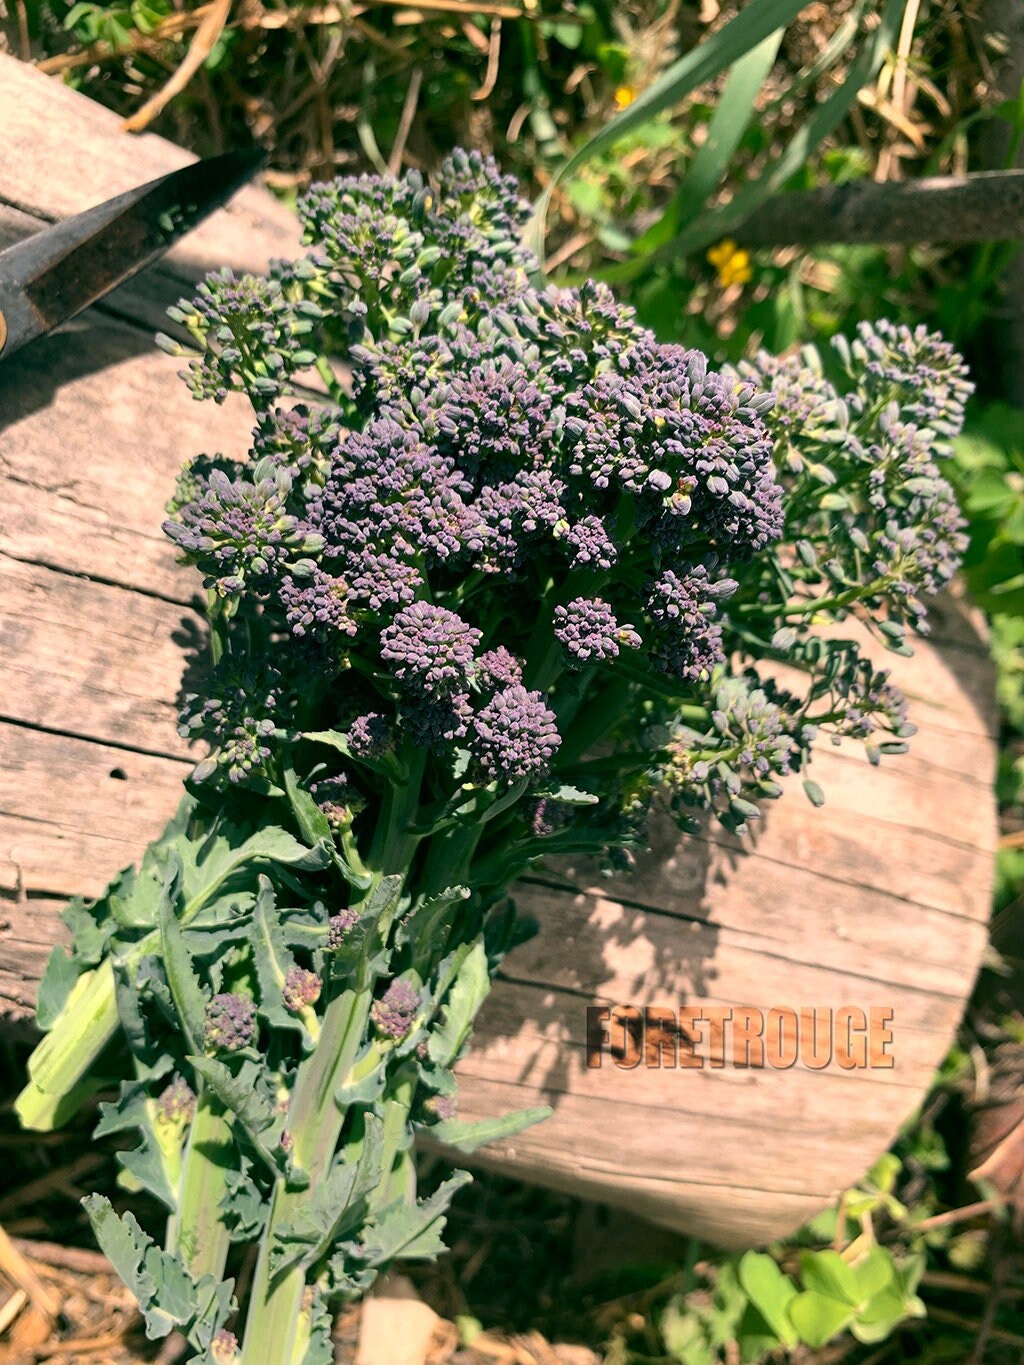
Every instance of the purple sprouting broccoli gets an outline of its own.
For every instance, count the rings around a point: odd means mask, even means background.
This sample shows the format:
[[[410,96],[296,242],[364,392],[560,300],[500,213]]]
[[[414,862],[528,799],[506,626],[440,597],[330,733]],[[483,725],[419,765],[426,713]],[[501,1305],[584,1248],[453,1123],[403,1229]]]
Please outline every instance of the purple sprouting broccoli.
[[[714,668],[724,660],[722,627],[717,618],[720,603],[737,589],[733,579],[713,580],[704,564],[687,567],[681,575],[668,569],[652,584],[646,607],[652,623],[649,641],[651,661],[656,668],[680,680],[697,683],[708,678]]]
[[[496,689],[522,682],[523,673],[522,664],[503,646],[482,653],[477,660],[477,676],[481,684]]]
[[[376,1028],[383,1036],[399,1041],[409,1033],[416,1015],[422,1004],[422,996],[411,983],[402,978],[396,978],[391,983],[382,997],[375,1001],[371,1009],[371,1018]]]
[[[345,578],[325,572],[320,566],[313,566],[311,571],[300,576],[293,573],[284,575],[277,586],[277,594],[284,612],[286,622],[293,635],[299,638],[308,637],[327,644],[338,637],[355,637],[359,628],[350,610],[350,588]]]
[[[386,553],[417,558],[429,565],[459,563],[478,540],[478,519],[464,499],[470,487],[448,456],[424,441],[417,429],[405,429],[391,418],[371,422],[363,432],[350,432],[335,449],[325,486],[310,508],[311,525],[323,536],[327,555],[336,559],[352,580],[368,554]]]
[[[323,983],[316,973],[298,966],[293,966],[286,974],[282,994],[282,999],[286,1009],[291,1013],[298,1014],[306,1007],[314,1005],[320,998]]]
[[[436,1121],[441,1123],[450,1121],[455,1118],[458,1106],[456,1097],[452,1095],[435,1094],[428,1097],[424,1103],[424,1110]]]
[[[233,992],[215,994],[207,1004],[205,1014],[203,1040],[205,1050],[209,1053],[238,1051],[252,1045],[256,1032],[256,1009],[252,998]]]
[[[354,757],[372,760],[383,758],[394,746],[396,737],[394,724],[391,718],[381,712],[367,712],[357,716],[351,721],[346,734],[346,738],[350,752]]]
[[[833,742],[838,744],[842,735],[868,740],[879,731],[900,739],[913,735],[915,728],[908,720],[908,705],[904,693],[891,682],[891,670],[876,670],[870,661],[858,656],[849,660],[847,667],[839,671],[833,685],[834,708],[835,712]]]
[[[437,415],[438,444],[474,482],[509,482],[523,469],[541,465],[550,455],[553,431],[551,398],[537,387],[528,364],[505,357],[484,356],[464,374],[456,374],[445,388],[444,402]]]
[[[366,798],[345,773],[322,778],[310,784],[310,793],[326,817],[333,831],[339,833],[350,828],[355,817],[366,806]]]
[[[642,639],[631,626],[619,624],[609,604],[600,598],[594,599],[579,597],[565,605],[556,606],[554,616],[554,634],[575,667],[615,659],[623,648],[635,650],[641,647]]]
[[[618,558],[618,548],[603,521],[593,514],[587,514],[574,524],[565,524],[564,530],[556,529],[556,533],[563,542],[572,568],[612,569]]]
[[[638,497],[645,535],[672,552],[683,553],[694,543],[710,544],[735,560],[746,560],[778,538],[782,529],[781,490],[776,481],[770,441],[763,418],[771,405],[770,395],[756,394],[752,386],[738,387],[710,369],[700,352],[645,343],[626,354],[623,370],[606,370],[566,400],[565,430],[572,446],[572,474],[590,480],[596,489],[621,489]]]
[[[222,404],[231,390],[244,390],[258,409],[266,408],[281,394],[293,373],[316,362],[316,353],[307,349],[311,333],[324,314],[310,299],[297,306],[287,299],[280,280],[250,275],[235,276],[229,268],[208,276],[191,301],[183,300],[168,313],[172,319],[186,327],[203,350],[198,358],[191,360],[184,375],[196,398],[211,398]],[[162,338],[162,343],[176,355],[181,349]]]
[[[423,693],[404,697],[400,703],[399,714],[402,727],[414,745],[427,749],[442,748],[466,737],[473,719],[473,711],[469,693],[465,691],[455,691],[434,695]]]
[[[291,563],[300,563],[323,548],[322,536],[287,509],[292,480],[287,472],[268,464],[257,464],[249,477],[239,475],[232,479],[222,468],[212,468],[208,474],[196,474],[194,496],[176,507],[176,516],[164,523],[165,532],[205,575],[205,585],[224,597],[239,595],[247,584],[259,591],[268,589],[275,576]]]
[[[176,1075],[170,1084],[166,1086],[157,1098],[157,1110],[161,1119],[170,1124],[190,1124],[195,1112],[196,1095],[183,1077]]]
[[[360,917],[359,911],[354,907],[346,907],[329,917],[326,948],[333,953],[342,947],[350,930],[358,921]]]
[[[381,657],[390,665],[395,677],[406,682],[407,686],[438,696],[457,691],[467,682],[474,656],[474,651],[482,637],[481,630],[471,626],[456,613],[444,607],[418,602],[398,611],[392,624],[381,633]]]
[[[215,1332],[210,1344],[210,1357],[214,1365],[236,1365],[240,1358],[237,1337],[229,1330],[222,1328]]]
[[[489,779],[504,783],[515,783],[539,779],[547,772],[561,742],[554,713],[547,706],[541,692],[528,689],[521,684],[513,684],[493,694],[475,715],[470,739],[473,755],[480,769]]]
[[[188,739],[206,741],[211,747],[211,754],[199,763],[193,775],[196,781],[206,780],[221,768],[233,784],[263,774],[273,751],[270,741],[277,727],[282,701],[281,674],[267,662],[254,662],[239,668],[229,658],[214,670],[205,695],[189,695],[180,714],[179,734]]]
[[[315,484],[321,483],[328,466],[331,452],[339,440],[340,428],[337,416],[331,409],[311,408],[303,403],[290,408],[276,408],[272,412],[260,414],[260,420],[253,434],[253,455],[258,462],[266,460],[270,466],[281,468],[291,476],[292,481],[306,479]]]
[[[963,427],[965,403],[975,389],[962,358],[948,341],[922,324],[912,328],[886,320],[859,322],[855,339],[851,344],[838,337],[835,346],[867,407],[896,401],[905,420],[927,428],[943,437],[955,436]],[[949,445],[939,445],[939,453],[949,453]]]

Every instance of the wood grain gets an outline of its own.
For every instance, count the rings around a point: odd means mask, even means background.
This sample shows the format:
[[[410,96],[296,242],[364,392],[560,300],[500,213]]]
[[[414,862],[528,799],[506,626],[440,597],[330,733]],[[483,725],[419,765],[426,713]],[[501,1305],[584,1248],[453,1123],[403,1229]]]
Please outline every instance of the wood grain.
[[[513,1174],[625,1206],[667,1224],[734,1245],[779,1236],[812,1214],[871,1165],[919,1101],[953,1037],[985,946],[994,841],[992,676],[974,615],[950,598],[936,607],[934,637],[909,660],[887,657],[920,726],[909,753],[872,770],[855,747],[826,752],[814,764],[828,804],[813,811],[796,783],[745,842],[710,827],[688,841],[664,823],[628,878],[604,879],[588,864],[559,866],[520,884],[515,899],[542,929],[510,958],[482,1015],[474,1049],[461,1066],[461,1115],[470,1119],[547,1101],[554,1117],[482,1158]],[[257,269],[294,242],[293,222],[269,196],[253,188],[212,219],[164,262],[57,334],[0,365],[0,640],[6,671],[0,702],[0,1013],[25,1025],[44,957],[62,933],[57,911],[71,893],[94,894],[140,852],[174,808],[192,757],[174,729],[177,702],[202,653],[204,634],[194,577],[177,566],[159,524],[181,460],[200,451],[243,454],[250,430],[244,403],[195,405],[150,334],[187,279],[218,264]],[[621,1003],[677,1008],[702,1002],[735,1006],[885,1006],[894,1012],[893,1068],[886,1070],[622,1069],[607,1055],[600,1070],[586,1067],[586,1006]],[[184,163],[185,154],[154,137],[128,138],[112,114],[0,56],[0,241]]]

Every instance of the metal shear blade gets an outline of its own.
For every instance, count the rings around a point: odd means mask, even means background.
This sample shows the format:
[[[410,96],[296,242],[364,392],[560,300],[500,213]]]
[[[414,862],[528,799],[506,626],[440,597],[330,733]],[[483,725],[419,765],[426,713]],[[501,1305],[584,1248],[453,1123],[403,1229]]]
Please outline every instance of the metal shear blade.
[[[100,299],[151,262],[227,200],[262,167],[266,158],[261,150],[228,153],[185,167],[38,232],[0,254],[0,357],[5,358],[29,342],[49,332]]]

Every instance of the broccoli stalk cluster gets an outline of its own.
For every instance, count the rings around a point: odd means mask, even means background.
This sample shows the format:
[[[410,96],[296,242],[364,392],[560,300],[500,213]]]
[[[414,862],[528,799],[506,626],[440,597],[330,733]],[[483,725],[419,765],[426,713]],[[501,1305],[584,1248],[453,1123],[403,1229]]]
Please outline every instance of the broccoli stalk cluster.
[[[101,1132],[138,1128],[143,1145],[124,1156],[126,1182],[150,1189],[170,1211],[164,1249],[95,1197],[89,1205],[98,1237],[139,1297],[153,1335],[180,1327],[199,1360],[329,1362],[330,1305],[364,1290],[395,1255],[436,1255],[446,1207],[464,1175],[418,1196],[411,1143],[421,1128],[464,1151],[544,1117],[537,1109],[479,1127],[459,1121],[454,1070],[495,969],[520,934],[507,894],[515,878],[543,857],[573,852],[626,868],[654,810],[672,811],[685,829],[706,811],[737,833],[809,763],[819,738],[863,740],[873,758],[903,749],[911,729],[902,696],[851,641],[819,627],[856,616],[899,654],[925,622],[924,597],[949,581],[965,543],[942,464],[969,388],[959,359],[937,336],[878,324],[838,351],[835,384],[813,354],[716,371],[699,352],[660,344],[603,285],[538,286],[520,235],[530,210],[489,158],[456,152],[436,177],[342,179],[313,189],[299,205],[308,252],[259,278],[215,274],[172,314],[191,334],[192,348],[164,339],[198,399],[247,394],[256,423],[248,462],[199,457],[183,469],[164,529],[206,586],[213,666],[182,712],[181,733],[203,747],[181,810],[161,840],[95,904],[72,906],[73,957],[58,950],[42,990],[43,1041],[19,1110],[33,1127],[60,1122],[100,1055],[124,1076],[120,1098],[102,1107]],[[246,1303],[236,1305],[229,1273],[239,1244],[259,1246]]]

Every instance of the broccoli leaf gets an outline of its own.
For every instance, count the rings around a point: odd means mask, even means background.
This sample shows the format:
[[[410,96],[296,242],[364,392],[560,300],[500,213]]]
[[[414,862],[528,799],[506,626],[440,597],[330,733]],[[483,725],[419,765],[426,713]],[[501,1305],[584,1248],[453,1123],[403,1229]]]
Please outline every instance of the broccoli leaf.
[[[122,1279],[137,1299],[145,1321],[147,1338],[154,1340],[167,1336],[175,1327],[186,1329],[198,1312],[197,1287],[180,1261],[175,1257],[157,1248],[129,1211],[119,1218],[107,1199],[98,1195],[90,1195],[82,1201],[91,1221],[97,1241]]]
[[[465,1155],[470,1155],[484,1145],[508,1138],[548,1118],[553,1110],[548,1106],[538,1106],[512,1112],[497,1118],[471,1122],[451,1120],[434,1125],[426,1130],[432,1138],[448,1146],[453,1147]]]
[[[289,1011],[283,1003],[283,990],[288,972],[295,967],[295,960],[287,945],[273,887],[269,879],[261,875],[259,879],[259,888],[250,928],[250,939],[260,990],[259,1011],[272,1027],[296,1030],[302,1034],[307,1048],[312,1046],[313,1041],[301,1018]]]
[[[477,940],[465,957],[449,995],[444,1005],[444,1020],[433,1029],[428,1044],[428,1052],[432,1060],[443,1067],[451,1066],[460,1053],[469,1035],[476,1014],[490,990],[490,978],[486,953],[482,940]]]
[[[36,1017],[39,1028],[45,1033],[52,1029],[68,1000],[80,974],[79,963],[69,955],[63,946],[59,945],[52,949],[39,986]]]
[[[198,1052],[203,1033],[206,1002],[192,963],[176,913],[176,907],[182,880],[181,861],[175,852],[168,859],[167,875],[158,913],[164,966],[170,990],[189,1051]]]
[[[399,1256],[405,1259],[432,1259],[445,1251],[442,1238],[448,1208],[455,1193],[473,1179],[469,1172],[456,1171],[427,1199],[410,1206],[403,1199],[391,1204],[379,1214],[373,1227],[366,1232],[360,1252],[369,1266],[383,1267]]]

